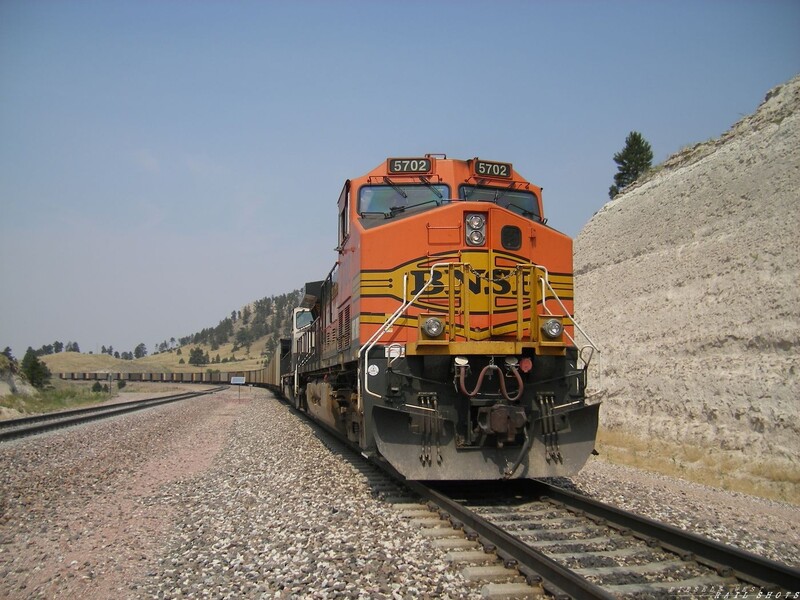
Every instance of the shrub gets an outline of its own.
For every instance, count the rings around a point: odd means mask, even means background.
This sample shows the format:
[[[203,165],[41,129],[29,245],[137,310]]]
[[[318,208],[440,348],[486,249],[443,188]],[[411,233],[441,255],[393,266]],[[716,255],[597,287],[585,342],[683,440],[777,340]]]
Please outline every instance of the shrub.
[[[29,347],[22,361],[21,370],[28,380],[30,384],[39,389],[43,388],[50,381],[51,373],[45,364],[37,358],[35,351]]]

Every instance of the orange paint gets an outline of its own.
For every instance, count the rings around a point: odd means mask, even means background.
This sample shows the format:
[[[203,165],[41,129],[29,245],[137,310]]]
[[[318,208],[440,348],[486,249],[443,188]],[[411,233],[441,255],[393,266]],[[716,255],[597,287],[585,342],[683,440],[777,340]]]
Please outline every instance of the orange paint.
[[[545,267],[568,312],[572,312],[572,240],[544,224],[540,188],[526,180],[508,164],[476,160],[457,160],[430,156],[387,160],[365,175],[351,180],[348,195],[343,195],[339,201],[341,245],[338,265],[334,320],[347,309],[352,321],[357,315],[358,345],[363,345],[398,307],[431,279],[430,266],[438,262],[466,264],[452,275],[446,266],[437,268],[427,289],[381,339],[382,343],[417,341],[419,336],[418,315],[441,314],[455,331],[455,340],[515,340],[521,284],[523,322],[530,323],[530,287],[535,284],[521,272],[527,264]],[[467,238],[482,221],[475,238],[484,242],[470,246]],[[551,299],[546,303],[553,313],[563,315],[563,309]],[[536,308],[537,314],[546,314],[540,303]],[[469,317],[464,317],[465,303],[469,304]],[[454,313],[456,323],[449,322]]]

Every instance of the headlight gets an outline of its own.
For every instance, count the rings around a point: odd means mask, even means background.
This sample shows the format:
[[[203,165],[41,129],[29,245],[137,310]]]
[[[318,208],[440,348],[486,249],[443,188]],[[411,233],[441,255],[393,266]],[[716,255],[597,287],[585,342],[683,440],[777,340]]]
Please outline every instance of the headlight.
[[[559,338],[563,332],[563,325],[559,319],[548,319],[542,326],[542,330],[545,335],[550,338],[553,339]]]
[[[479,230],[483,227],[485,222],[482,216],[478,214],[473,214],[466,218],[466,222],[469,228],[475,230]]]
[[[484,240],[484,235],[481,231],[472,231],[468,234],[467,238],[470,245],[478,246],[483,244]]]
[[[437,337],[442,334],[444,329],[444,325],[440,318],[433,317],[428,317],[422,326],[426,334],[431,337]]]
[[[485,244],[486,238],[486,226],[487,222],[486,215],[481,213],[467,213],[465,216],[465,240],[467,245],[472,246],[481,246]]]

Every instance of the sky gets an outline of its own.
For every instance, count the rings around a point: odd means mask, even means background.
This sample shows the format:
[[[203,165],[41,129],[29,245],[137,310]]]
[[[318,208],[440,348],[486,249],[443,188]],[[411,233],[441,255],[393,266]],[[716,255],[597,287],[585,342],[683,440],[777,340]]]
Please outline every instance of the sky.
[[[126,352],[143,342],[151,353],[157,343],[211,327],[249,301],[298,289],[307,281],[324,279],[336,260],[336,201],[346,179],[364,174],[389,157],[444,153],[451,158],[481,158],[512,163],[520,174],[543,188],[548,224],[574,237],[607,200],[616,166],[612,159],[630,131],[638,131],[652,144],[655,165],[688,145],[719,136],[760,104],[768,90],[800,73],[800,3],[794,0],[656,1],[415,1],[154,1],[0,0],[0,348],[10,346],[19,359],[27,347],[74,340],[85,353],[107,345]]]

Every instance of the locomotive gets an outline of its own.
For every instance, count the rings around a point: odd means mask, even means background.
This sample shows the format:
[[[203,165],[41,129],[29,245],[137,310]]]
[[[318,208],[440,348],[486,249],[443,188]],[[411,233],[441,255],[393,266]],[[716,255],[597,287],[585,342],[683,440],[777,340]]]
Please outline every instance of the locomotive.
[[[574,339],[580,329],[573,317],[572,239],[548,226],[542,211],[542,189],[520,176],[510,163],[479,159],[457,160],[433,153],[418,157],[389,158],[363,176],[346,180],[338,199],[338,259],[324,280],[306,283],[301,303],[294,311],[292,338],[281,344],[262,378],[299,408],[359,446],[364,454],[387,461],[409,480],[485,480],[566,476],[579,471],[593,452],[600,404],[586,401],[587,367],[595,348],[590,342],[580,348]]]

